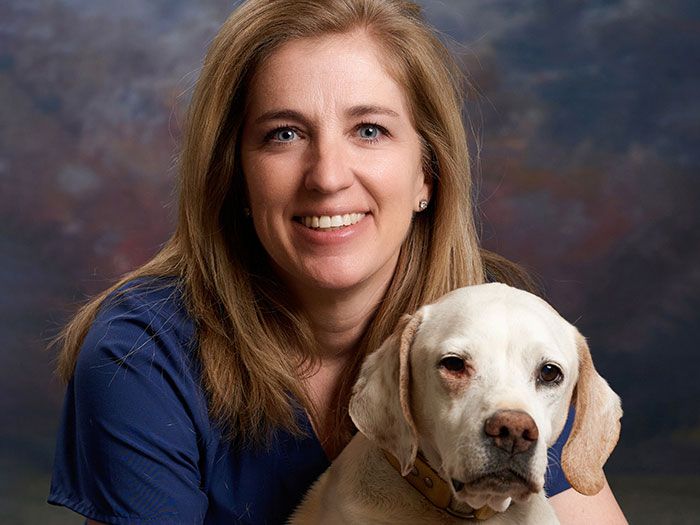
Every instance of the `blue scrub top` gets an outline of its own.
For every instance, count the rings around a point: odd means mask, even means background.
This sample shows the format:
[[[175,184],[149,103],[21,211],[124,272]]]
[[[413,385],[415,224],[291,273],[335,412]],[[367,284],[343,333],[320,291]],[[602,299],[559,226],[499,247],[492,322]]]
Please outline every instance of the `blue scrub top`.
[[[298,419],[307,436],[296,437],[281,429],[274,433],[268,447],[262,450],[224,439],[221,428],[209,419],[206,397],[201,385],[194,326],[174,280],[161,279],[149,281],[141,280],[126,286],[106,301],[84,340],[73,378],[67,387],[48,502],[66,507],[88,518],[109,524],[283,524],[316,478],[330,465],[304,411],[298,409]],[[545,491],[551,496],[570,487],[560,467],[561,449],[570,431],[571,417],[561,437],[550,451]]]

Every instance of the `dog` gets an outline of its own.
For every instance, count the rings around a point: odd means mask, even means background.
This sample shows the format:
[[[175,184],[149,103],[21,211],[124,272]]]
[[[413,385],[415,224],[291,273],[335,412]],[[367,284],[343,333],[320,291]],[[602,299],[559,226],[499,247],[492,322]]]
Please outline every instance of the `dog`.
[[[293,524],[457,524],[485,520],[489,525],[559,523],[543,492],[548,448],[554,443],[565,425],[571,404],[576,408],[573,427],[562,453],[562,469],[574,489],[589,496],[602,490],[605,480],[602,467],[618,441],[622,411],[619,398],[595,370],[585,338],[541,298],[497,282],[460,288],[402,319],[393,335],[365,360],[351,396],[349,413],[359,432],[313,486],[289,521]]]

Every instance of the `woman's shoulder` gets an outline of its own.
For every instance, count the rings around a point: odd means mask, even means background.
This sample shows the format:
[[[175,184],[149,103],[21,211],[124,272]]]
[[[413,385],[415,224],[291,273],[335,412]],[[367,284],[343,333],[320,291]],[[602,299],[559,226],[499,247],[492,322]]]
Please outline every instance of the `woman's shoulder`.
[[[153,322],[165,323],[182,322],[192,325],[192,323],[185,305],[184,294],[184,284],[178,279],[174,277],[140,277],[127,282],[108,295],[102,304],[95,321],[99,322],[120,317],[139,318]]]
[[[174,278],[139,278],[126,283],[107,296],[100,308],[83,342],[76,368],[77,376],[87,369],[92,370],[107,363],[123,365],[127,364],[165,367],[172,372],[191,372],[196,363],[194,352],[196,341],[194,323],[186,308],[181,282]]]
[[[206,511],[207,498],[202,489],[204,482],[200,464],[211,464],[219,442],[219,434],[209,419],[205,396],[200,385],[198,361],[195,357],[193,324],[184,306],[178,284],[171,280],[150,279],[130,282],[111,293],[104,301],[82,344],[74,374],[67,388],[56,452],[50,502],[65,506],[99,522],[122,523],[149,520],[153,523],[200,523]]]

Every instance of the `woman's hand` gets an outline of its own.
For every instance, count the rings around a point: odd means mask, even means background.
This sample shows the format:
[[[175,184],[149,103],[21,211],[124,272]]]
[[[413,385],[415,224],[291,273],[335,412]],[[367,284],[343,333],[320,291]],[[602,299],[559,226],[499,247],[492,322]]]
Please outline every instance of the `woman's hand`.
[[[628,523],[607,482],[599,493],[593,496],[584,496],[571,488],[548,499],[553,507],[562,525],[589,525],[593,523],[604,525],[624,525]]]

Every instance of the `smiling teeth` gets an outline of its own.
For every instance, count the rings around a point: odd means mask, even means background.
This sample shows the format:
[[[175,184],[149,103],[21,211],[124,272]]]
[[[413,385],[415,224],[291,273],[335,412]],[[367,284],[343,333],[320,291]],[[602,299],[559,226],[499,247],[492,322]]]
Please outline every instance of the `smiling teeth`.
[[[328,216],[309,216],[301,217],[300,220],[306,227],[322,229],[333,228],[352,225],[360,221],[365,215],[365,213],[349,213],[351,214]]]

